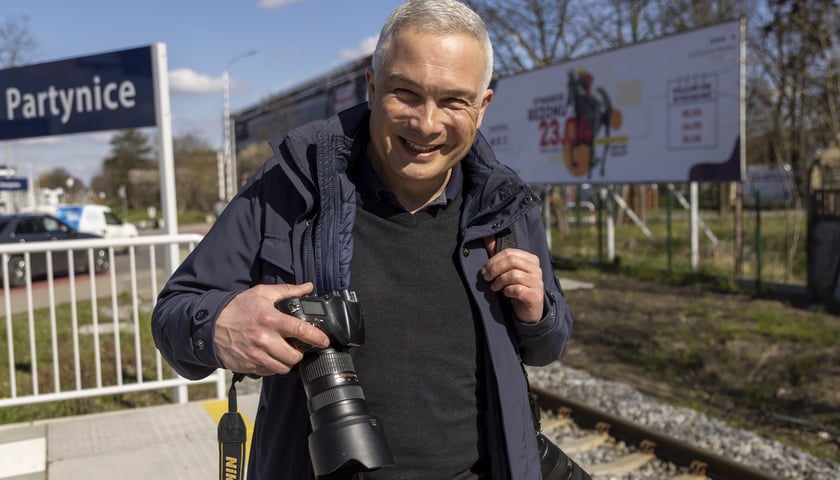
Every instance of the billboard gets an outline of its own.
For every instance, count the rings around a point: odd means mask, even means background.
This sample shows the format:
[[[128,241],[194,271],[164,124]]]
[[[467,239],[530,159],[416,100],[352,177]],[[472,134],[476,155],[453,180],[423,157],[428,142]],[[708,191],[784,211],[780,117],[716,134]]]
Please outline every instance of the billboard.
[[[20,67],[0,70],[0,140],[4,140],[93,131],[156,126],[152,47],[148,46]]]
[[[743,21],[733,21],[626,47],[498,80],[494,85],[495,95],[483,119],[481,131],[494,148],[497,157],[531,183],[567,184],[582,183],[628,183],[742,180],[745,160],[742,150],[744,106],[743,59]]]

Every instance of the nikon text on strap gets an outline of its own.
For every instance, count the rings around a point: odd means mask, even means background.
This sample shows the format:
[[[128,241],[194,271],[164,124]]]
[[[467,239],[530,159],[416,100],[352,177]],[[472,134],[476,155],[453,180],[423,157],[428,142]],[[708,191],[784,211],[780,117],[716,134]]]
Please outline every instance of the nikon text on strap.
[[[245,423],[237,408],[235,384],[244,378],[243,374],[234,373],[228,395],[228,410],[220,419],[218,427],[218,435],[220,462],[219,467],[219,480],[242,480],[244,476],[244,467],[246,436],[247,436]]]

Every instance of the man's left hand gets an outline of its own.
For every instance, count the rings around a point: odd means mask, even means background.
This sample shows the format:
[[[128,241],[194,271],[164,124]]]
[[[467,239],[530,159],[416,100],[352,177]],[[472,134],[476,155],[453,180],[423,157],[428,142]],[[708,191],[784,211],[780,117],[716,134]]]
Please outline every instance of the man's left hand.
[[[486,248],[490,254],[490,258],[481,270],[482,277],[490,283],[491,291],[500,292],[510,300],[517,319],[526,323],[537,323],[544,315],[544,288],[542,278],[542,271],[537,256],[521,249],[507,248],[495,254],[496,238],[491,236],[484,239]]]

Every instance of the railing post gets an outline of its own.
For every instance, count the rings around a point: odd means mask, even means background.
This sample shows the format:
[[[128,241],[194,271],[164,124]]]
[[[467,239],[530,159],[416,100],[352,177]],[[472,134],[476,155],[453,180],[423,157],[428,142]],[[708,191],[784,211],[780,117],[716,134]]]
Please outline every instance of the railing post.
[[[673,247],[672,224],[672,200],[673,194],[670,188],[667,193],[666,212],[666,218],[667,238],[666,242],[667,246],[667,268],[670,273],[673,268]]]
[[[756,293],[760,293],[762,290],[762,250],[761,227],[761,204],[760,191],[756,189],[755,196],[756,220],[755,243],[756,241]]]

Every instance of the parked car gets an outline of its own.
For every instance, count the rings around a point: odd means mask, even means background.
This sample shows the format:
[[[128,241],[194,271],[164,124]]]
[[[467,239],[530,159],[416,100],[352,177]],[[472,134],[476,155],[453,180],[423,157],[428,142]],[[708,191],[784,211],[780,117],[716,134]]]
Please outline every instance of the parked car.
[[[60,205],[55,208],[55,216],[80,232],[87,232],[96,234],[106,238],[133,238],[139,235],[136,226],[122,219],[107,206],[96,204],[76,204],[72,205]]]
[[[2,245],[12,243],[30,243],[79,239],[94,239],[103,237],[95,234],[80,232],[54,216],[46,213],[33,212],[0,216],[0,255],[3,251]],[[26,257],[22,254],[15,254],[8,257],[9,286],[21,286],[26,284]],[[47,260],[45,252],[34,252],[29,255],[32,279],[44,277],[47,273]],[[52,252],[53,275],[64,275],[69,273],[68,256],[63,252]],[[102,248],[94,250],[94,272],[99,273],[105,271],[110,267],[107,249]],[[87,249],[73,250],[74,268],[76,272],[87,272],[89,267]],[[0,266],[0,281],[2,281],[2,266]]]

